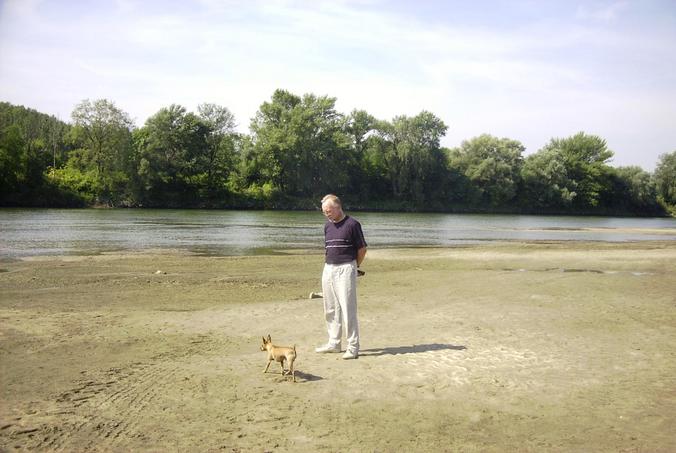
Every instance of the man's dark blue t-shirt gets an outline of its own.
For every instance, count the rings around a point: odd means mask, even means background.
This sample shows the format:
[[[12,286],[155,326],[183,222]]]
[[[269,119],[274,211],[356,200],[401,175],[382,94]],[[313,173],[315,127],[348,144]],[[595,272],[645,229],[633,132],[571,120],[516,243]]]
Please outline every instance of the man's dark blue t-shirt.
[[[358,250],[367,246],[360,223],[349,215],[339,222],[335,223],[327,221],[324,228],[325,234],[325,262],[328,264],[344,264],[356,260]]]

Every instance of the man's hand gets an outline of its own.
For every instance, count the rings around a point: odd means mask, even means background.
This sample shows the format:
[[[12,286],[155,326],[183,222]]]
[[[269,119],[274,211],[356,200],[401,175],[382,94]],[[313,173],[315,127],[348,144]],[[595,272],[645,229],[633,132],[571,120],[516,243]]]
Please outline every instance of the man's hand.
[[[356,262],[358,267],[360,266],[364,259],[366,255],[367,250],[366,247],[363,247],[359,249],[358,248],[357,253]]]

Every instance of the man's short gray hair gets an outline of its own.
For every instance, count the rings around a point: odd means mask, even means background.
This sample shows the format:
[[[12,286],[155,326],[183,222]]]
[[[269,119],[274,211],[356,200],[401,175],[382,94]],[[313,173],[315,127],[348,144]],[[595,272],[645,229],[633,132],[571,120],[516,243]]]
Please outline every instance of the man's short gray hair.
[[[342,209],[342,203],[338,196],[337,196],[333,194],[328,194],[323,197],[321,201],[322,205],[325,203],[329,202],[334,205],[338,206]]]

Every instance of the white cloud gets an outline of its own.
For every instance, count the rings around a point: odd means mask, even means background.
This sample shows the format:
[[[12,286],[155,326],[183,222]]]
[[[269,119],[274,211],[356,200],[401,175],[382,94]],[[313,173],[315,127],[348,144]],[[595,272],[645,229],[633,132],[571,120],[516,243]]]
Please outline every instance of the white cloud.
[[[621,13],[627,9],[629,5],[627,1],[614,1],[616,2],[590,4],[586,3],[578,6],[577,11],[577,17],[581,19],[589,19],[604,22],[611,22],[617,19]]]

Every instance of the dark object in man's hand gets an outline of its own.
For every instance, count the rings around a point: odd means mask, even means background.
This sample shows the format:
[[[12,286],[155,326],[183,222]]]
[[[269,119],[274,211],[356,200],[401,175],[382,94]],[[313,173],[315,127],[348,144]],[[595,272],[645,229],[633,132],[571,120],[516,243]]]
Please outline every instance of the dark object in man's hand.
[[[365,271],[359,270],[361,269],[357,269],[357,272],[358,276],[363,276],[365,275]]]

